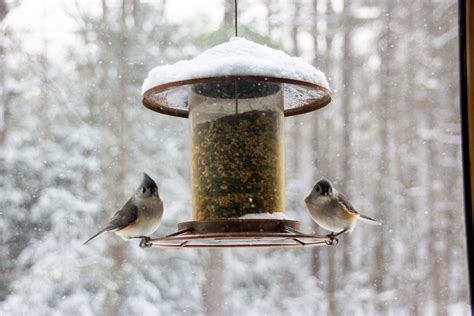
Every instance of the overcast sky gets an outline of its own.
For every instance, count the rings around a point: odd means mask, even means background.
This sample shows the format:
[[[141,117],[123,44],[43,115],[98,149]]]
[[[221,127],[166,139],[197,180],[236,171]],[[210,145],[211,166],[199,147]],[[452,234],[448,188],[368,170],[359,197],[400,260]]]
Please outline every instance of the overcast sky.
[[[31,51],[42,47],[45,37],[48,41],[49,53],[60,53],[65,46],[70,45],[75,42],[70,32],[74,31],[76,22],[68,16],[67,11],[74,13],[77,12],[74,0],[22,0],[20,5],[12,10],[3,24],[3,27],[7,26],[12,28],[17,32],[21,32],[23,36],[24,49]],[[167,1],[166,19],[171,22],[182,24],[192,24],[193,22],[205,20],[210,29],[217,28],[222,18],[222,6],[223,0],[196,0],[194,1],[184,0]],[[100,14],[101,2],[97,0],[86,0],[84,1],[79,1],[81,9],[91,15]],[[116,0],[114,1],[109,1],[109,5],[120,5],[121,1]],[[158,1],[141,1],[151,3]]]

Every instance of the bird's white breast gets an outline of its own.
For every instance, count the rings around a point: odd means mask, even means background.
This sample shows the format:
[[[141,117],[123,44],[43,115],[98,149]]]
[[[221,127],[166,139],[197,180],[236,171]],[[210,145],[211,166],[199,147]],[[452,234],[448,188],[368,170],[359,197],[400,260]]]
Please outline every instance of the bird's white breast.
[[[313,219],[318,225],[327,230],[333,232],[339,232],[344,229],[348,229],[352,230],[355,225],[355,220],[352,220],[343,214],[345,212],[340,204],[336,201],[334,197],[328,196],[319,196],[315,198],[308,198],[306,202],[309,212]]]
[[[163,214],[163,206],[162,202],[159,198],[155,197],[151,197],[147,198],[138,198],[134,199],[137,206],[138,210],[137,220],[133,223],[122,229],[116,232],[118,234],[125,238],[137,237],[142,236],[148,236],[154,232],[159,226],[161,222]]]

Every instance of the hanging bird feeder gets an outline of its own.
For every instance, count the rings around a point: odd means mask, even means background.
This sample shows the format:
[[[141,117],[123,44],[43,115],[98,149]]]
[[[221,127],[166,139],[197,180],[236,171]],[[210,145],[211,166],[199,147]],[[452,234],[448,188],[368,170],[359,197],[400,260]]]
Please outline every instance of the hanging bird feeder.
[[[299,233],[299,222],[285,217],[284,184],[284,117],[301,114],[319,109],[331,102],[330,91],[324,74],[299,58],[291,57],[280,51],[235,36],[228,42],[211,48],[194,59],[156,68],[151,71],[143,86],[143,103],[147,108],[160,113],[189,119],[191,132],[191,159],[192,221],[178,224],[178,231],[168,236],[151,240],[149,245],[161,247],[268,247],[315,246],[332,243],[328,236]]]

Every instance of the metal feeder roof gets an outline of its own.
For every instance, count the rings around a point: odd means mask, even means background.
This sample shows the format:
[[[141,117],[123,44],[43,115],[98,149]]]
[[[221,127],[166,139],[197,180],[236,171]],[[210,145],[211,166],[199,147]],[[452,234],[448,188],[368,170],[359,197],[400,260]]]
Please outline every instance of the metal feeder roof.
[[[299,57],[292,57],[281,51],[241,38],[235,37],[228,42],[215,46],[193,59],[178,62],[172,65],[158,66],[150,72],[142,87],[143,103],[147,108],[160,113],[181,117],[188,117],[189,112],[188,99],[189,85],[218,81],[253,81],[281,83],[284,100],[284,109],[285,117],[309,112],[323,107],[331,101],[331,93],[325,75]]]

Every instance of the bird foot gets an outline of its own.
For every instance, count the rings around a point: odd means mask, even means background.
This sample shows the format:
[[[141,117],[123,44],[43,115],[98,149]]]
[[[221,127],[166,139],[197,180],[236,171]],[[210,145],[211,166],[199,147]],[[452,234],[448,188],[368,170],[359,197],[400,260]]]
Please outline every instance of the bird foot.
[[[151,238],[147,236],[144,236],[140,237],[141,239],[139,246],[142,248],[149,248],[153,245],[150,242]]]
[[[339,242],[338,238],[336,236],[340,235],[339,234],[331,233],[325,236],[329,238],[329,240],[326,240],[326,244],[329,245],[337,245]]]

